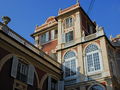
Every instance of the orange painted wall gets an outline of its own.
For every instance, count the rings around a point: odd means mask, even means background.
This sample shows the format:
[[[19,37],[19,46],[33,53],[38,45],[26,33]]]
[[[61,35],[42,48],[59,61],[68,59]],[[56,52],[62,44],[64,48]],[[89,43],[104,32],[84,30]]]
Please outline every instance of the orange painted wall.
[[[43,45],[42,49],[45,53],[46,52],[50,53],[52,49],[53,50],[56,48],[57,44],[57,40],[53,40],[55,41],[52,41],[48,43]]]

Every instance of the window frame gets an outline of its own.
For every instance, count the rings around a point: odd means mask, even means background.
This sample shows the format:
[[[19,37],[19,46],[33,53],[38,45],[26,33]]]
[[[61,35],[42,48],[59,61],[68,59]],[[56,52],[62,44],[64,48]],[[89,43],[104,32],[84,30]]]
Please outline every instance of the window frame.
[[[64,29],[70,28],[70,27],[74,26],[74,19],[71,15],[70,17],[65,18],[64,23]]]
[[[100,50],[98,45],[94,44],[89,44],[85,49],[85,54],[84,61],[85,59],[85,64],[86,68],[85,66],[86,73],[87,75],[91,75],[101,73],[103,69],[102,61],[102,57],[101,50]],[[99,57],[100,70],[99,68],[99,70],[95,70],[94,61],[95,61],[93,55],[93,54],[97,53],[98,53]],[[92,58],[93,64],[94,71],[90,71],[89,73],[88,68],[88,62],[87,57],[88,55],[92,55],[93,60]],[[87,49],[89,45],[93,45],[97,46],[98,50],[97,50],[90,52],[86,53],[86,49]]]
[[[66,80],[73,79],[78,79],[76,78],[77,76],[77,69],[78,65],[77,64],[77,60],[76,53],[73,51],[67,51],[64,55],[63,57],[64,61],[63,65],[64,67],[63,66],[64,76],[65,81]],[[71,75],[71,69],[70,72],[70,76],[67,76],[66,78],[66,71],[65,68],[66,70],[65,64],[67,63],[64,63],[69,61],[70,65],[70,70],[71,68],[71,62],[74,58],[76,66],[75,73],[74,75]],[[72,52],[76,55],[73,57],[71,57],[67,59],[65,59],[65,55],[70,52]]]
[[[27,83],[27,78],[28,80],[27,76],[28,78],[28,71],[29,67],[27,63],[25,63],[20,60],[18,62],[17,70],[17,74],[16,79],[17,79],[23,82]],[[24,76],[24,80],[23,78]],[[18,76],[18,74],[19,74],[19,75]]]
[[[65,42],[68,43],[74,40],[74,33],[73,30],[66,33],[65,33]],[[70,35],[72,36],[70,37]],[[72,33],[72,34],[71,33]],[[71,38],[72,38],[72,39]]]

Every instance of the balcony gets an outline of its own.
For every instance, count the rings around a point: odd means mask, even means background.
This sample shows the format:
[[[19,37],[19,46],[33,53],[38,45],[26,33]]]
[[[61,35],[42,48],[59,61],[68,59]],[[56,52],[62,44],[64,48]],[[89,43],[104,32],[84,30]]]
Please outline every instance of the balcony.
[[[91,40],[99,37],[105,35],[104,31],[102,27],[99,27],[96,31],[98,32],[91,34],[87,36],[84,36],[83,34],[82,41],[82,42],[89,41]]]

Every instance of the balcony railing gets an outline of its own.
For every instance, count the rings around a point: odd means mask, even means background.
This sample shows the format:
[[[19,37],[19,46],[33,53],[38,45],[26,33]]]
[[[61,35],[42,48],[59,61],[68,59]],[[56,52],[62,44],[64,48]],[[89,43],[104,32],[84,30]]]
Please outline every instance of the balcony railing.
[[[105,34],[103,28],[99,28],[101,29],[97,30],[97,32],[89,35],[87,36],[83,36],[82,38],[82,42],[91,40],[104,35]]]

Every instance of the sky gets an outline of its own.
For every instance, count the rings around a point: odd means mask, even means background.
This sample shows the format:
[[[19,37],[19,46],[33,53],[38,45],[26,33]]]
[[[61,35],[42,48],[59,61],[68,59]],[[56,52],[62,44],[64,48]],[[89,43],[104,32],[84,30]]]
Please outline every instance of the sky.
[[[61,8],[63,9],[75,4],[76,4],[76,0],[0,0],[0,21],[2,21],[1,18],[1,16],[8,16],[11,18],[11,22],[8,25],[8,26],[23,37],[29,41],[33,43],[34,41],[32,37],[29,36],[34,32],[35,28],[36,25],[40,25],[44,23],[48,17],[53,16],[57,16],[59,8]],[[106,35],[109,37],[111,35],[113,35],[114,38],[117,34],[120,34],[120,0],[95,0],[94,6],[93,6],[92,10],[89,15],[92,20],[97,22],[97,24],[104,27]],[[80,4],[83,9],[87,12],[89,7],[90,3],[92,0],[80,0]]]

